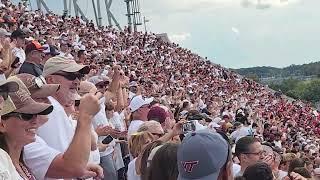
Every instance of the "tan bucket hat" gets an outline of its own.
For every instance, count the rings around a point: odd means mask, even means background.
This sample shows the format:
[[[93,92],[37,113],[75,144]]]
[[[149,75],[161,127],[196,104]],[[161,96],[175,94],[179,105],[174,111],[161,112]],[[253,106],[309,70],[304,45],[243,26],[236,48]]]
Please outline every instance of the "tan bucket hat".
[[[20,79],[14,76],[10,77],[9,77],[7,81],[12,82],[16,82],[19,86],[19,90],[15,92],[9,93],[9,97],[10,96],[14,106],[13,108],[12,105],[9,101],[6,100],[3,105],[3,107],[1,110],[1,115],[4,115],[9,113],[14,112],[29,114],[33,114],[46,115],[52,112],[53,108],[53,106],[49,104],[45,103],[40,103],[35,101],[31,98],[30,93],[27,88]]]

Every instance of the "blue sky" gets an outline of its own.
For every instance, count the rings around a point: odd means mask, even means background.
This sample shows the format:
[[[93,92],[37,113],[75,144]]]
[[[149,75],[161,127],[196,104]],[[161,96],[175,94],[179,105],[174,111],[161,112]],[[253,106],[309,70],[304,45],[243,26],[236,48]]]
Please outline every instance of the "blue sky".
[[[320,5],[320,0],[198,0],[140,0],[142,16],[146,16],[151,21],[147,24],[148,30],[157,33],[168,33],[171,40],[177,42],[182,46],[188,48],[204,57],[207,57],[215,63],[220,64],[226,67],[234,68],[260,66],[266,65],[267,66],[284,67],[292,64],[302,64],[320,60],[320,53],[319,49],[320,39],[320,23],[319,25],[320,13],[319,9]],[[112,11],[123,27],[126,23],[126,7],[123,0],[114,0],[112,7]],[[80,6],[90,19],[94,18],[90,0],[78,0]],[[56,13],[61,13],[63,9],[63,0],[44,0]],[[103,17],[105,25],[107,22],[104,0],[101,0]],[[143,26],[139,29],[143,30]]]

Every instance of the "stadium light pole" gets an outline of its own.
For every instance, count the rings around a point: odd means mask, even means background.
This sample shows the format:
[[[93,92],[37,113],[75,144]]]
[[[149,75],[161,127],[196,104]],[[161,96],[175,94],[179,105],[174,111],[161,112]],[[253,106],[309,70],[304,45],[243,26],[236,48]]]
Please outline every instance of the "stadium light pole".
[[[146,33],[147,31],[147,27],[146,23],[150,21],[151,20],[146,19],[145,15],[144,18],[143,23],[144,21],[144,27]]]

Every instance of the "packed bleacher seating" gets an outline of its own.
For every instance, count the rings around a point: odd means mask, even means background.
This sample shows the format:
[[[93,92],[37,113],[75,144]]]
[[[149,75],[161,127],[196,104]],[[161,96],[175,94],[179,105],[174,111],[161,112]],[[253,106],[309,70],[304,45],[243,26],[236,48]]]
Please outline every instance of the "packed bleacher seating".
[[[175,43],[165,42],[152,33],[131,32],[126,28],[120,31],[112,27],[96,27],[93,22],[85,22],[81,18],[65,16],[39,11],[30,11],[25,3],[14,4],[7,0],[1,0],[0,9],[0,85],[2,107],[0,126],[0,178],[14,180],[26,179],[30,180],[55,179],[155,180],[220,179],[226,180],[237,179],[252,179],[257,174],[266,179],[297,179],[320,178],[320,116],[310,103],[297,100],[292,101],[268,88],[197,55]]]

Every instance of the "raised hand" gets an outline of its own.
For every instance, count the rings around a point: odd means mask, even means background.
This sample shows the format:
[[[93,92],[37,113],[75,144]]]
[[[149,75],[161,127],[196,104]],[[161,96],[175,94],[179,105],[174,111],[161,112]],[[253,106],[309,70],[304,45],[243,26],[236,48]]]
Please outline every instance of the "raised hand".
[[[88,164],[85,171],[84,176],[79,179],[84,179],[93,178],[97,180],[102,179],[103,179],[104,175],[103,173],[103,169],[98,165],[92,164]]]
[[[89,93],[83,96],[80,101],[79,110],[79,116],[81,116],[83,114],[91,116],[93,116],[97,114],[99,112],[100,108],[99,100],[102,96],[102,94],[98,92],[94,95]]]

